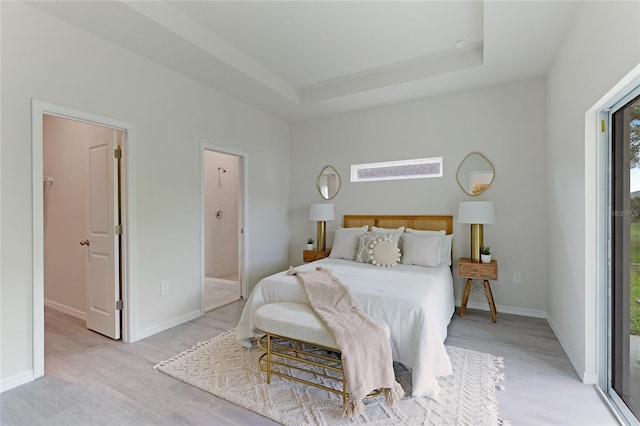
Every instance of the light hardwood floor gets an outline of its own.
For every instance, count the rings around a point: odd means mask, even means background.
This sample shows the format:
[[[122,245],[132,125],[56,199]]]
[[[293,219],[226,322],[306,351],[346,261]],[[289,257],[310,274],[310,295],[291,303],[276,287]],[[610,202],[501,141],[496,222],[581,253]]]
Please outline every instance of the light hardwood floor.
[[[116,342],[87,330],[81,321],[49,309],[45,310],[46,335],[45,344],[45,377],[0,395],[0,424],[5,425],[149,425],[259,425],[276,424],[271,421],[152,369],[153,365],[176,354],[198,342],[207,340],[235,326],[244,304],[242,300],[212,311],[203,317],[132,344]],[[498,323],[492,324],[488,312],[468,310],[463,318],[453,317],[446,343],[504,357],[506,378],[504,391],[497,391],[499,415],[516,425],[613,425],[615,421],[593,387],[581,384],[546,321],[512,315],[498,314]]]
[[[205,311],[208,312],[238,300],[240,299],[240,290],[231,290],[223,289],[208,285],[205,285]]]

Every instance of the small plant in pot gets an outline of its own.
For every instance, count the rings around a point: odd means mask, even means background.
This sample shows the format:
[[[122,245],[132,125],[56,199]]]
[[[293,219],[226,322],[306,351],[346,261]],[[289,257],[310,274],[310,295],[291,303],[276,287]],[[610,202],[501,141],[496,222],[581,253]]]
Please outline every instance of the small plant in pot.
[[[307,250],[313,250],[314,248],[314,242],[313,238],[308,238],[307,243]]]
[[[484,263],[489,263],[491,262],[491,258],[490,247],[484,246],[480,248],[481,262]]]

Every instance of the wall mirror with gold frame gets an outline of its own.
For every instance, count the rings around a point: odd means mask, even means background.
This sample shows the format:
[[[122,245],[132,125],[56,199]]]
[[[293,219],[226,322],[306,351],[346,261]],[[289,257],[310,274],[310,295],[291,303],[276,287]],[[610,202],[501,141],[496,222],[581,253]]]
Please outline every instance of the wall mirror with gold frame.
[[[463,191],[469,195],[474,196],[480,195],[486,191],[494,180],[495,172],[493,165],[485,156],[478,152],[472,152],[463,159],[458,167],[457,174],[457,181]]]
[[[333,167],[328,165],[323,168],[319,175],[317,179],[317,187],[320,194],[325,200],[330,200],[334,198],[340,190],[341,184],[341,180],[340,176],[337,171]]]

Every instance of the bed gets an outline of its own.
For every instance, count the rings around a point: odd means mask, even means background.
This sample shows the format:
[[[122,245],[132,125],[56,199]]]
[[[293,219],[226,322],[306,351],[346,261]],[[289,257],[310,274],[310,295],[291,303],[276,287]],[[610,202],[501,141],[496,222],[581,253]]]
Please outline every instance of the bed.
[[[444,344],[448,325],[454,312],[453,282],[450,265],[445,263],[433,267],[399,264],[392,267],[381,267],[368,263],[359,263],[354,261],[329,257],[321,260],[298,266],[298,270],[312,270],[319,266],[324,266],[349,287],[363,310],[375,320],[386,322],[390,327],[393,359],[412,370],[412,395],[436,398],[439,391],[437,377],[452,374],[451,366]],[[285,301],[309,304],[306,294],[295,276],[288,275],[284,271],[265,278],[258,283],[248,299],[237,327],[237,340],[242,345],[250,348],[257,333],[251,313],[264,304]],[[452,216],[378,216],[344,215],[344,228],[368,226],[370,231],[372,227],[395,229],[402,226],[416,230],[444,231],[452,238]]]

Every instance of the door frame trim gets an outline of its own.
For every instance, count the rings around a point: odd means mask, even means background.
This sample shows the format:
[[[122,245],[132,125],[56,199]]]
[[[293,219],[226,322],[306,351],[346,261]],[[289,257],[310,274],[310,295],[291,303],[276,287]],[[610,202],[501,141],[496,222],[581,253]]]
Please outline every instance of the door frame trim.
[[[33,255],[32,259],[33,281],[33,372],[34,378],[42,377],[44,373],[44,237],[43,214],[43,124],[42,115],[47,114],[117,129],[123,131],[122,156],[123,160],[122,175],[122,223],[123,227],[122,242],[122,292],[121,296],[125,302],[122,315],[122,341],[131,342],[136,340],[135,331],[136,305],[134,287],[135,265],[133,257],[135,251],[135,205],[135,151],[133,147],[135,143],[135,126],[130,123],[46,102],[32,98],[32,179]]]
[[[203,316],[206,312],[205,301],[205,250],[204,197],[204,161],[205,151],[212,151],[234,156],[239,157],[239,198],[242,203],[238,212],[239,227],[242,231],[239,239],[240,245],[239,255],[240,283],[240,296],[245,299],[248,295],[247,282],[248,271],[246,257],[248,250],[248,241],[247,237],[248,233],[248,222],[247,218],[248,212],[248,153],[205,143],[201,143],[200,150],[200,225],[201,229],[200,234],[201,246],[200,250],[201,290],[201,312]]]

